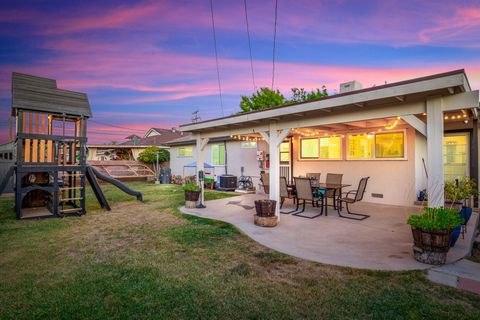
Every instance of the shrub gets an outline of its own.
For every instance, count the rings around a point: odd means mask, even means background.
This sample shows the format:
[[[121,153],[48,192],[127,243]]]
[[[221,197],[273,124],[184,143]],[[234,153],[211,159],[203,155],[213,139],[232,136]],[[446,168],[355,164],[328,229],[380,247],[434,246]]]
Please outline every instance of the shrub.
[[[438,208],[431,208],[425,207],[421,215],[411,215],[408,220],[407,223],[416,229],[427,229],[431,230],[440,229],[452,229],[463,223],[463,220],[459,213],[454,209]]]
[[[456,180],[446,181],[444,189],[445,191],[445,198],[452,201],[459,201],[471,198],[470,197],[478,195],[478,191],[476,181],[467,177],[464,177],[458,180],[458,186]]]
[[[184,185],[183,188],[184,191],[199,191],[201,190],[200,186],[199,186],[196,184],[190,183],[188,183]]]
[[[138,160],[143,162],[146,163],[155,163],[157,158],[157,152],[158,154],[159,163],[160,162],[168,161],[170,157],[170,154],[168,150],[159,148],[160,147],[154,146],[150,146],[152,147],[148,147],[138,155]]]

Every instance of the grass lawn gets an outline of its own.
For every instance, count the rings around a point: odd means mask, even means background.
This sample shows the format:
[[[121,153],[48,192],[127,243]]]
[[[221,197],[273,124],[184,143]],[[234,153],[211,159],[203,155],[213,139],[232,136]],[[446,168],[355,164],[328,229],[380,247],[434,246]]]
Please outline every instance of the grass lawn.
[[[100,209],[92,194],[88,194],[88,215],[58,219],[20,221],[14,220],[13,199],[0,199],[0,319],[83,319],[216,318],[225,319],[250,318],[279,319],[283,318],[342,319],[348,318],[419,319],[480,319],[480,297],[454,289],[430,283],[421,271],[397,272],[370,271],[324,265],[306,261],[277,253],[265,248],[246,237],[229,224],[182,215],[176,208],[183,203],[183,193],[179,187],[138,183],[133,183],[132,187],[144,193],[145,203],[140,203],[112,186],[103,186],[113,210],[109,213]],[[221,193],[207,192],[206,199],[229,196]]]

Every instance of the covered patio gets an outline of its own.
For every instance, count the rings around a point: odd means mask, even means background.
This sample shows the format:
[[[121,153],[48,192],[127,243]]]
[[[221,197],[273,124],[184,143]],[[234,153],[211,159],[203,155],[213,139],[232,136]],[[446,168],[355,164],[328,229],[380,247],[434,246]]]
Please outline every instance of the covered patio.
[[[413,257],[412,250],[412,236],[410,228],[405,222],[409,214],[416,212],[420,209],[367,203],[358,203],[351,207],[358,212],[368,212],[372,217],[363,221],[355,221],[339,218],[335,210],[329,210],[328,216],[321,216],[313,220],[289,215],[282,215],[281,223],[276,228],[264,228],[253,225],[254,200],[265,198],[265,195],[255,194],[217,200],[207,201],[205,209],[191,209],[181,208],[182,212],[192,215],[224,221],[233,224],[249,237],[263,245],[280,252],[301,258],[322,263],[350,267],[377,270],[403,270],[426,269],[432,266],[417,262]],[[447,258],[448,263],[455,262],[468,254],[473,235],[474,226],[478,213],[474,213],[467,227],[467,232],[464,239],[460,238],[456,244],[449,252]],[[284,206],[285,209],[293,208],[292,200],[287,200]],[[312,211],[319,210],[310,206],[307,210]]]

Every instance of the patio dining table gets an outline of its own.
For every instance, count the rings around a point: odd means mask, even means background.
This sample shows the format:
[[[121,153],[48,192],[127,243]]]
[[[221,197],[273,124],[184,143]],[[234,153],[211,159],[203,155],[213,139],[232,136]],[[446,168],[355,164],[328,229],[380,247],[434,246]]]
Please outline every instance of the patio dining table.
[[[339,192],[339,196],[341,195],[342,191],[343,188],[352,186],[350,185],[352,184],[344,184],[324,183],[315,183],[315,184],[312,188],[312,192],[316,193],[316,189],[333,190],[334,192],[334,202],[337,195],[337,192]],[[328,214],[328,200],[324,201],[325,216],[329,215]],[[293,190],[295,190],[295,184],[286,185]]]

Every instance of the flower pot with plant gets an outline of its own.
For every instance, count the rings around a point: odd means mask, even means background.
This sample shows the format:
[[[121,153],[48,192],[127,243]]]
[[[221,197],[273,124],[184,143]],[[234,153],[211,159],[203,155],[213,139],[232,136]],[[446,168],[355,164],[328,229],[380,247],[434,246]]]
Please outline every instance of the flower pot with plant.
[[[254,216],[254,223],[259,226],[266,227],[272,227],[276,226],[278,222],[278,218],[275,214],[276,208],[276,200],[256,200],[255,203],[256,213]]]
[[[464,231],[467,224],[471,216],[473,211],[472,206],[472,198],[478,196],[478,191],[476,181],[467,177],[462,178],[445,182],[445,206],[453,208],[454,207],[458,208],[458,211],[463,220],[462,224]]]
[[[185,195],[185,207],[188,208],[195,208],[200,196],[201,190],[200,186],[197,185],[192,183],[188,183],[183,186],[183,188]]]
[[[431,208],[425,207],[420,215],[411,215],[407,222],[411,227],[414,240],[413,252],[416,260],[425,263],[438,265],[446,263],[446,256],[449,250],[451,243],[453,229],[462,223],[462,218],[455,209],[449,208]]]

